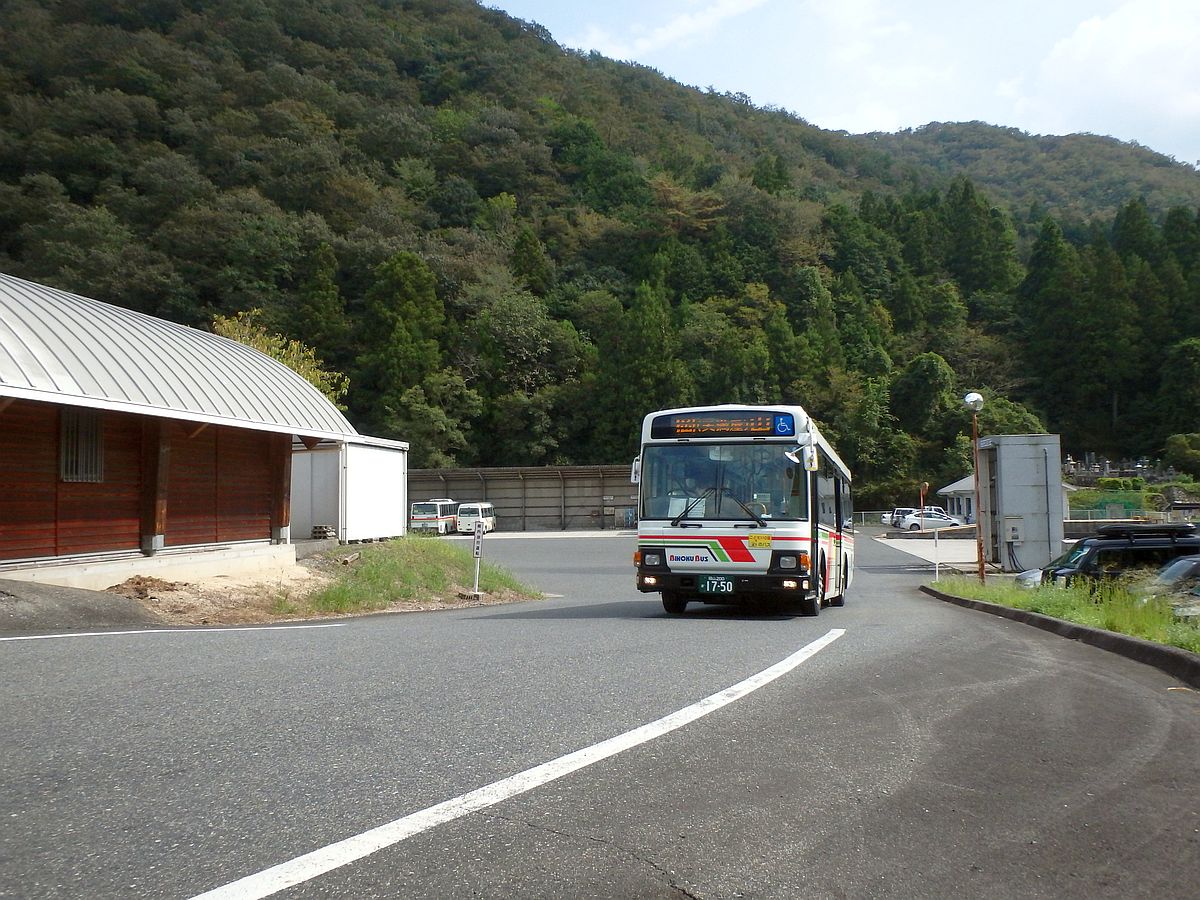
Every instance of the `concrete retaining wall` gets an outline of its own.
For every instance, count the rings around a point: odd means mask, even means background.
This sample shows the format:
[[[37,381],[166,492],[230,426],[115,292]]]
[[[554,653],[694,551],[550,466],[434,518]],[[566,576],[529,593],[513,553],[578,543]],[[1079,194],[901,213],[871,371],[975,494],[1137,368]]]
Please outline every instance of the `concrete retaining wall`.
[[[410,502],[439,497],[449,497],[458,502],[489,501],[496,507],[499,530],[526,531],[615,529],[636,527],[636,504],[637,486],[630,481],[630,465],[610,466],[522,467],[409,470],[408,489]]]

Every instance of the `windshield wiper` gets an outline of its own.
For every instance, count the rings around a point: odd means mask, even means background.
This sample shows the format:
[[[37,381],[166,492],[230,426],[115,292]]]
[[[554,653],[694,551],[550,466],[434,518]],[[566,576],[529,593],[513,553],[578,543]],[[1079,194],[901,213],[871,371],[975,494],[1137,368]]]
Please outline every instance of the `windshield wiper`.
[[[767,527],[768,523],[758,512],[738,498],[729,488],[723,488],[723,493],[731,498],[761,527]]]
[[[687,518],[693,509],[697,507],[706,497],[712,493],[713,489],[711,487],[705,489],[701,494],[694,499],[676,516],[672,519],[670,524],[674,527],[678,527],[683,519]]]

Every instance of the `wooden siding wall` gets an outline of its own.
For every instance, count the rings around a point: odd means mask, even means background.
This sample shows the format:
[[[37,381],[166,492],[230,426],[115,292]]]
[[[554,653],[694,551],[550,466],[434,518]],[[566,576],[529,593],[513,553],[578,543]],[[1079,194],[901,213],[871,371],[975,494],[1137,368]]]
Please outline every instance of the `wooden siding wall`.
[[[104,481],[97,483],[59,481],[59,409],[56,405],[15,400],[0,413],[0,559],[43,557],[138,548],[140,534],[140,483],[141,419],[129,415],[103,414]]]
[[[143,503],[143,427],[146,417],[105,411],[101,415],[104,439],[104,478],[98,483],[59,481],[59,405],[0,398],[0,561],[141,549]],[[290,455],[271,452],[280,435],[221,426],[161,420],[169,448],[166,484],[166,546],[271,539],[273,495],[278,478],[273,476],[273,463],[290,466]]]
[[[113,548],[138,547],[140,538],[140,498],[141,420],[129,415],[101,415],[104,446],[103,481],[96,483],[58,483],[58,540],[57,555],[71,555]]]
[[[271,534],[271,435],[219,426],[205,427],[197,433],[194,425],[189,433],[185,423],[167,429],[171,447],[167,484],[166,546],[172,546],[269,538]]]
[[[58,441],[56,408],[47,405],[15,401],[0,413],[0,558],[21,558],[53,555],[57,553],[55,515],[58,468],[57,451]]]

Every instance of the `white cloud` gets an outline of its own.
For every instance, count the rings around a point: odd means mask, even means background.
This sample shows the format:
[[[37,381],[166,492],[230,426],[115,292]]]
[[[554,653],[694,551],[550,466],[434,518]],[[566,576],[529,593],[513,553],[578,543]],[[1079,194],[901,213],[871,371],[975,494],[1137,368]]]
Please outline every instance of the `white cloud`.
[[[1095,122],[1119,124],[1121,131],[1112,136],[1145,144],[1192,163],[1200,156],[1200,5],[1191,0],[1130,0],[1106,16],[1092,17],[1080,23],[1070,35],[1057,43],[1038,66],[1036,79],[1025,79],[1014,108],[1031,130],[1055,133],[1096,130]],[[1166,139],[1169,131],[1179,132],[1180,121],[1190,123],[1191,142]]]
[[[648,27],[640,23],[632,23],[626,27],[624,35],[616,35],[603,28],[590,25],[581,37],[570,37],[563,40],[567,45],[597,51],[611,58],[623,60],[638,60],[660,49],[685,45],[713,35],[721,24],[730,19],[744,15],[769,2],[769,0],[715,0],[704,5],[696,11],[677,14],[660,26]]]

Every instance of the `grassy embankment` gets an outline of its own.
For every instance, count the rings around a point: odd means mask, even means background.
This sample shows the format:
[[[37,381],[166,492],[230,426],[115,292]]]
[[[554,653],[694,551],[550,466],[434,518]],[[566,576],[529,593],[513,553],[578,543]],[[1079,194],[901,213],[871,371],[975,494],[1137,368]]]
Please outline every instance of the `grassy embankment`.
[[[1029,611],[1091,627],[1131,635],[1151,641],[1200,653],[1200,623],[1176,619],[1170,602],[1162,598],[1142,599],[1148,595],[1144,583],[1133,580],[1102,583],[1094,586],[1083,582],[1067,587],[1044,586],[1031,590],[1019,587],[1008,581],[995,580],[982,584],[977,580],[963,575],[941,579],[935,587],[943,593]]]
[[[463,605],[463,592],[470,592],[474,584],[474,559],[467,546],[440,540],[435,537],[415,535],[381,543],[339,547],[329,556],[336,566],[333,582],[301,601],[308,611],[318,614],[343,614],[381,611],[408,603],[414,606]],[[483,559],[480,566],[479,590],[486,602],[540,598],[540,593],[521,583],[505,570]],[[338,562],[358,554],[353,562],[343,567]]]

